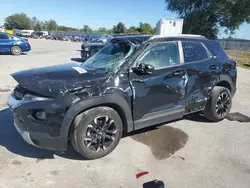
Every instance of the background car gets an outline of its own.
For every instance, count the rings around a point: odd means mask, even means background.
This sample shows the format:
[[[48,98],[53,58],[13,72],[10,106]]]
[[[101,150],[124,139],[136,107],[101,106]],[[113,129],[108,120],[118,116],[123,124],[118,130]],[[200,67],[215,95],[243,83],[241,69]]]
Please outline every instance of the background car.
[[[27,52],[31,50],[31,47],[28,41],[28,39],[17,37],[17,36],[4,33],[0,32],[0,53],[11,53],[13,55],[19,55],[23,52]]]

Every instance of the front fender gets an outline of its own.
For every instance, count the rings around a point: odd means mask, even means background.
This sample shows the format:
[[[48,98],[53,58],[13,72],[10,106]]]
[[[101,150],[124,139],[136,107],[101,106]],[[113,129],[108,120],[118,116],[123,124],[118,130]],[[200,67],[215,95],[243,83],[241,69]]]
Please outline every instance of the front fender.
[[[122,111],[124,115],[123,123],[125,119],[126,126],[125,124],[126,131],[131,132],[134,128],[134,126],[132,117],[131,108],[127,101],[121,96],[118,94],[108,94],[110,95],[96,96],[98,97],[89,98],[85,100],[78,101],[72,105],[70,107],[67,111],[64,118],[62,125],[61,131],[61,135],[64,137],[68,137],[70,127],[75,117],[80,113],[84,111],[93,107],[104,105],[114,105],[119,107]]]

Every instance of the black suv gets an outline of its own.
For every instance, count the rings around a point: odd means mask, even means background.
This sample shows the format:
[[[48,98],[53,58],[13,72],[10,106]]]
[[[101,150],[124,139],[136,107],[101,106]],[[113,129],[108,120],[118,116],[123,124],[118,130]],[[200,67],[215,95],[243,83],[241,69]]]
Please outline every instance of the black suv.
[[[137,36],[123,36],[115,38],[98,52],[80,65],[70,64],[28,70],[12,74],[13,77],[19,84],[9,98],[8,103],[14,115],[14,123],[17,130],[28,143],[40,148],[61,151],[66,151],[69,138],[75,150],[83,156],[89,159],[94,159],[102,157],[110,153],[118,144],[123,132],[129,132],[181,118],[185,115],[201,111],[207,119],[214,121],[223,120],[230,111],[233,96],[236,90],[236,62],[230,59],[224,52],[217,41],[209,40],[202,36],[190,35],[183,35],[167,37],[157,36]]]

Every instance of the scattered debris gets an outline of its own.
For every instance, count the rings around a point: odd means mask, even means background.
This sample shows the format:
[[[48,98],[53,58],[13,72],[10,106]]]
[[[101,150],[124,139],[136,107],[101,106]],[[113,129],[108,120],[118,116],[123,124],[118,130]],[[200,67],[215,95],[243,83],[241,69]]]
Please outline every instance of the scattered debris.
[[[145,172],[141,172],[137,174],[136,173],[136,177],[137,179],[145,175],[149,174],[149,172],[147,171],[143,171]]]
[[[178,155],[176,156],[171,157],[174,158],[178,158],[184,160],[185,160],[185,158]]]
[[[154,181],[147,182],[143,184],[143,188],[165,188],[165,185],[163,181],[159,180],[152,180]]]

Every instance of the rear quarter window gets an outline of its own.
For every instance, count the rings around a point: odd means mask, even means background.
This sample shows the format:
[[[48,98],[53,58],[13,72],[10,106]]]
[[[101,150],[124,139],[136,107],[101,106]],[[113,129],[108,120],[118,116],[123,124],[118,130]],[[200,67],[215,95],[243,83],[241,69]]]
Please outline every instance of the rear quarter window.
[[[213,55],[214,57],[215,55],[217,59],[221,61],[227,61],[229,58],[227,54],[225,52],[220,45],[221,44],[217,41],[211,41],[204,44],[206,45],[206,46]]]
[[[201,61],[205,60],[209,58],[209,55],[207,51],[202,44],[203,43],[197,42],[182,42],[182,44],[184,59],[185,63],[187,63]]]

